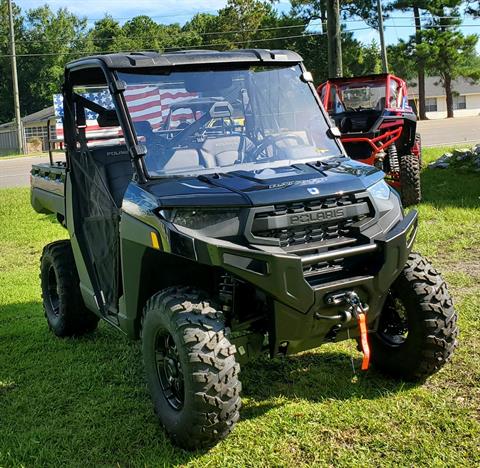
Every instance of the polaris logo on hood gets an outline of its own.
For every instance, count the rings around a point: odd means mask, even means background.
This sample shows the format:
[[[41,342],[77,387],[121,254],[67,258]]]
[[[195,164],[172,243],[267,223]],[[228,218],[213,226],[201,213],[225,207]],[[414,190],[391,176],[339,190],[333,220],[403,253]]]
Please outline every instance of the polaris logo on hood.
[[[309,212],[298,214],[291,215],[289,218],[289,224],[292,225],[304,224],[313,223],[321,221],[327,221],[345,217],[346,213],[344,208],[334,208],[330,209],[326,209],[318,211]]]

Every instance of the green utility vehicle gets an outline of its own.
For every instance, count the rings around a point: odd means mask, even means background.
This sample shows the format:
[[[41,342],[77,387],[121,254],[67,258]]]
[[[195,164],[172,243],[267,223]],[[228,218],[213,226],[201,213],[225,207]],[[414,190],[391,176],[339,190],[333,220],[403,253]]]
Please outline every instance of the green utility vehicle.
[[[230,432],[238,420],[241,403],[240,365],[261,353],[283,356],[354,337],[364,354],[363,368],[371,362],[379,370],[400,379],[420,380],[441,369],[456,347],[457,317],[445,283],[428,261],[411,251],[417,230],[417,212],[404,213],[397,193],[384,182],[384,172],[348,158],[298,54],[289,51],[241,50],[224,52],[198,51],[165,54],[147,53],[100,55],[77,60],[66,65],[62,107],[66,162],[33,165],[31,199],[37,213],[55,213],[70,238],[47,245],[41,259],[41,287],[46,318],[52,331],[61,338],[93,332],[100,318],[142,344],[145,371],[155,410],[162,425],[177,444],[189,449],[211,446]]]

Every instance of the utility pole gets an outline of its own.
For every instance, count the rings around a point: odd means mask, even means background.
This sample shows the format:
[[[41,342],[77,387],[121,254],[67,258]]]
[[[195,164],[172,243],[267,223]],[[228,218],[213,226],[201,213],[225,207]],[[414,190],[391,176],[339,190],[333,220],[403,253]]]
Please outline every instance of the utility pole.
[[[425,65],[423,57],[418,57],[418,94],[419,98],[418,100],[419,104],[418,109],[418,116],[420,120],[427,120],[426,114],[425,101]],[[413,7],[415,26],[415,44],[416,50],[418,50],[419,46],[422,42],[422,28],[420,14],[420,10],[418,6]]]
[[[327,0],[327,26],[328,48],[328,64],[329,78],[341,77],[343,75],[342,54],[340,23],[340,0]]]
[[[8,0],[9,23],[11,58],[13,91],[15,116],[17,131],[18,148],[20,153],[24,154],[24,147],[22,123],[21,119],[20,108],[18,82],[16,58],[15,38],[14,27],[13,10],[11,0]]]
[[[381,0],[377,0],[378,19],[380,39],[381,49],[382,68],[384,73],[388,73],[388,65],[387,54],[384,35],[383,16]]]

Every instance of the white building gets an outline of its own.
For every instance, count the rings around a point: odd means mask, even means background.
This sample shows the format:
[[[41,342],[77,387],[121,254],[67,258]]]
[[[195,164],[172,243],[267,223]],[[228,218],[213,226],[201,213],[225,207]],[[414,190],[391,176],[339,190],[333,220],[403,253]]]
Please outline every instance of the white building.
[[[473,83],[471,80],[460,78],[452,82],[452,89],[454,93],[453,101],[454,115],[456,117],[480,115],[480,83]],[[426,95],[426,106],[427,118],[433,119],[442,118],[446,118],[447,114],[445,90],[440,82],[440,78],[438,77],[427,77],[425,81]],[[409,84],[409,96],[410,100],[414,100],[418,110],[418,87],[416,80]]]

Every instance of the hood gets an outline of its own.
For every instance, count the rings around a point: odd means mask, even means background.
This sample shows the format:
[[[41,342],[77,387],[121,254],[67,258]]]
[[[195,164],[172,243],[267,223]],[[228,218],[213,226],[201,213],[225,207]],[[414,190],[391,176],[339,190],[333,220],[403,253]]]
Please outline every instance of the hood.
[[[384,177],[384,173],[374,167],[347,158],[343,157],[318,162],[247,171],[234,171],[222,174],[211,174],[192,177],[161,180],[149,184],[148,191],[157,197],[162,206],[257,206],[304,200],[310,198],[326,197],[338,194],[364,190]]]

